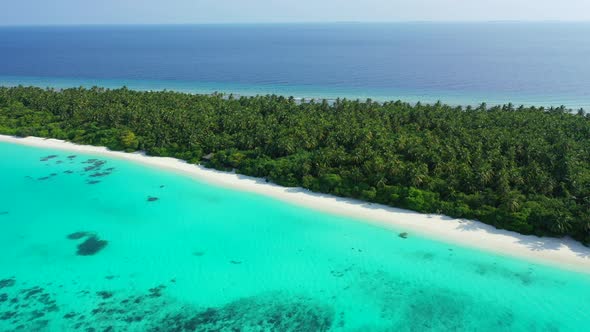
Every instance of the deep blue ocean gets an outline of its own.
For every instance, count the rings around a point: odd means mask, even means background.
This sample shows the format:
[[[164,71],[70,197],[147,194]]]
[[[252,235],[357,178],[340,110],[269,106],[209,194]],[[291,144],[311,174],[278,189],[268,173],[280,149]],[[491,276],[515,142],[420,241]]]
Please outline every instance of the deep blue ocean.
[[[317,24],[137,26],[17,27],[0,27],[0,85],[18,84],[61,87],[98,85],[110,87],[126,86],[137,89],[165,89],[205,93],[216,91],[249,95],[275,93],[300,97],[397,99],[430,102],[439,100],[454,104],[500,103],[531,104],[590,108],[590,23],[467,23]]]

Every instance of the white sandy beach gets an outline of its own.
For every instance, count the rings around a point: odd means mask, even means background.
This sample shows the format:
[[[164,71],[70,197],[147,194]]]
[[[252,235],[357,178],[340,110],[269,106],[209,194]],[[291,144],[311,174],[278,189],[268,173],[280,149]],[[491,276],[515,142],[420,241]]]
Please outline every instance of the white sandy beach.
[[[590,249],[571,239],[540,238],[497,229],[491,226],[475,221],[455,219],[438,215],[428,215],[400,209],[322,194],[313,193],[301,188],[288,188],[268,183],[261,179],[225,172],[213,170],[172,158],[152,157],[139,153],[128,153],[111,151],[103,147],[85,146],[59,140],[33,137],[22,138],[0,135],[0,142],[12,143],[35,147],[55,149],[87,153],[132,161],[174,172],[180,173],[211,184],[268,196],[298,205],[329,213],[340,215],[374,223],[400,231],[416,234],[450,243],[462,245],[485,250],[504,255],[513,256],[590,274]]]

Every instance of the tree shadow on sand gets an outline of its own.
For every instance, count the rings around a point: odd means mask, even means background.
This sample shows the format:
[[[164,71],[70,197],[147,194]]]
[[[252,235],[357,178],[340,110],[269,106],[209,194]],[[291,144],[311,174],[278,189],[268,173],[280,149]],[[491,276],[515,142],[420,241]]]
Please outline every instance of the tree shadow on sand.
[[[510,237],[516,239],[515,243],[523,245],[529,249],[536,252],[549,251],[557,251],[565,248],[571,251],[581,258],[590,258],[590,248],[585,246],[571,238],[567,237],[560,238],[540,237],[533,235],[525,235],[510,231],[495,228],[494,226],[489,225],[476,221],[464,220],[460,220],[457,229],[466,232],[484,232],[492,235]]]

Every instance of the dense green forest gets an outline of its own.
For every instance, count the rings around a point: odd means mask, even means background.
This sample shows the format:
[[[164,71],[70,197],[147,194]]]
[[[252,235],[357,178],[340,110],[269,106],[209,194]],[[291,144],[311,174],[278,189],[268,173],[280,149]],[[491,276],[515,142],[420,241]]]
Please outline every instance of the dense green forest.
[[[581,110],[575,114],[562,107],[549,109],[506,106],[488,108],[483,104],[477,108],[448,106],[439,103],[432,105],[414,105],[398,101],[383,103],[347,100],[302,102],[279,96],[235,97],[218,95],[195,95],[172,92],[141,92],[125,89],[109,90],[100,88],[55,90],[29,87],[0,88],[0,134],[50,137],[126,151],[143,150],[151,155],[170,156],[216,168],[264,178],[285,186],[300,186],[311,190],[425,212],[431,212],[479,220],[497,227],[528,234],[559,236],[569,235],[585,243],[590,243],[590,117]]]

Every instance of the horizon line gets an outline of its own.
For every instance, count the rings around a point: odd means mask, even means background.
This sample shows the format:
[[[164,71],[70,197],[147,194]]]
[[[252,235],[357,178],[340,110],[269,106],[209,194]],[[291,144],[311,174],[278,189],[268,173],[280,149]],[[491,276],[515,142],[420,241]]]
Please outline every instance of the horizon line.
[[[465,23],[472,24],[509,23],[590,23],[590,20],[503,20],[499,19],[497,20],[403,20],[381,21],[349,21],[345,20],[339,21],[265,21],[254,22],[248,21],[224,22],[190,22],[168,23],[160,23],[156,22],[152,23],[63,23],[32,23],[0,24],[0,27],[59,27],[94,26],[186,26],[209,25],[301,25],[324,24],[328,25],[333,24],[335,25],[340,24],[407,24],[411,23],[416,24],[422,23],[451,24]]]

